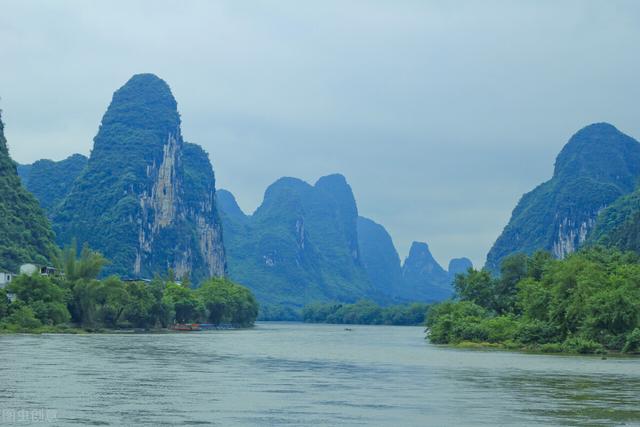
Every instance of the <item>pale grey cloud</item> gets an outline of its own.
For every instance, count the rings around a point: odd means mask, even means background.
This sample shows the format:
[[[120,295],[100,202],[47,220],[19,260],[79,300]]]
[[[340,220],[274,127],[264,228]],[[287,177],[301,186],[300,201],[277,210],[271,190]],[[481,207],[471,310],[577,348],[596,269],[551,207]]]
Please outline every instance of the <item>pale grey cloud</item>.
[[[114,91],[136,72],[153,72],[168,81],[179,103],[185,139],[203,145],[211,154],[219,185],[234,192],[245,211],[256,208],[267,185],[284,174],[313,181],[325,173],[344,173],[354,188],[362,214],[386,225],[401,253],[405,255],[412,240],[426,240],[441,263],[455,256],[468,256],[480,264],[521,194],[551,175],[554,157],[573,132],[593,121],[609,121],[631,135],[640,136],[637,77],[640,73],[640,3],[633,1],[268,1],[82,1],[34,2],[0,0],[0,95],[12,156],[22,163],[45,157],[60,159],[74,152],[88,153],[100,119]]]

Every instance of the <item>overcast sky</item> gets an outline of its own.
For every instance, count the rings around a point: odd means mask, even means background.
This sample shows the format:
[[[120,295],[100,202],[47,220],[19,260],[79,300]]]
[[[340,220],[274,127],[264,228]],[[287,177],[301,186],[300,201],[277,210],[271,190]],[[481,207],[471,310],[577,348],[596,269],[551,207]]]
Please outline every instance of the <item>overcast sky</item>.
[[[568,138],[578,129],[592,122],[607,121],[635,137],[640,137],[640,2],[636,1],[306,1],[12,1],[0,0],[0,100],[12,157],[23,164],[42,158],[62,159],[75,152],[89,154],[100,121],[114,91],[136,73],[152,72],[169,82],[182,114],[184,140],[204,145],[213,162],[219,187],[233,191],[244,211],[251,212],[260,204],[265,188],[281,176],[295,176],[313,183],[320,176],[339,171],[347,177],[356,195],[360,213],[386,226],[404,259],[413,240],[426,241],[443,266],[453,257],[468,256],[478,266],[506,223],[520,195],[551,176],[554,158]]]

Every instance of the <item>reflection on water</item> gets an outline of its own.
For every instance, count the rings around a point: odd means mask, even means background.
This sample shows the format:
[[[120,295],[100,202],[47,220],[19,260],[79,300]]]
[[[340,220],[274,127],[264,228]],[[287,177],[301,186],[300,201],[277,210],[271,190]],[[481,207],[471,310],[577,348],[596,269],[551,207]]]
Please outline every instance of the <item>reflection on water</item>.
[[[402,327],[355,327],[351,333],[340,326],[264,323],[252,330],[153,335],[21,336],[1,336],[0,346],[0,410],[49,411],[55,425],[383,425],[396,426],[461,425],[640,425],[640,360],[628,358],[601,358],[534,355],[503,352],[467,351],[434,346],[424,342],[422,328]],[[31,424],[43,425],[38,419]]]

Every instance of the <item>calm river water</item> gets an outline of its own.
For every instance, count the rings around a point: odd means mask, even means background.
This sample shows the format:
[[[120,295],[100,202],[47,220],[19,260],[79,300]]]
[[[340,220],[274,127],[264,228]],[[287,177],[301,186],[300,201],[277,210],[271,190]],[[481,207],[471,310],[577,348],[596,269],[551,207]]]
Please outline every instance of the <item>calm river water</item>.
[[[399,426],[508,425],[640,425],[640,359],[530,355],[518,353],[458,350],[430,345],[423,338],[422,327],[353,326],[353,331],[346,331],[344,326],[285,323],[262,323],[252,330],[180,334],[0,336],[0,424],[107,425],[300,425],[328,426],[345,425]]]

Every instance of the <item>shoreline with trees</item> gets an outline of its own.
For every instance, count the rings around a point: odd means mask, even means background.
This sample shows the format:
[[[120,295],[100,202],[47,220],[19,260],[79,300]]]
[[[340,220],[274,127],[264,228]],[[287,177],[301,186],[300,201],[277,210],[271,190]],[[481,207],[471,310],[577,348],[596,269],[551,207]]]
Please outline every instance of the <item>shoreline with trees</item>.
[[[301,316],[304,323],[348,324],[353,325],[386,325],[409,326],[422,326],[425,321],[430,305],[423,303],[416,303],[388,306],[384,307],[368,300],[361,300],[351,304],[346,304],[333,302],[309,304],[302,309]]]
[[[180,285],[170,273],[167,278],[156,277],[151,281],[133,280],[123,280],[115,275],[99,280],[101,270],[108,261],[99,253],[91,250],[85,245],[78,258],[75,244],[63,251],[59,264],[64,274],[48,276],[36,273],[19,275],[5,288],[0,290],[0,334],[15,333],[76,333],[142,331],[167,331],[176,324],[206,323],[215,326],[230,326],[236,328],[253,327],[258,313],[258,303],[248,289],[223,278],[209,278],[198,289],[190,289],[188,279]]]
[[[640,258],[638,254],[599,247],[591,247],[573,254],[562,260],[555,259],[547,252],[537,252],[531,256],[517,254],[503,260],[500,277],[495,277],[487,270],[470,270],[465,274],[458,275],[454,283],[458,299],[446,301],[432,307],[427,318],[427,338],[434,344],[445,344],[469,348],[498,348],[548,353],[594,354],[640,354]]]

